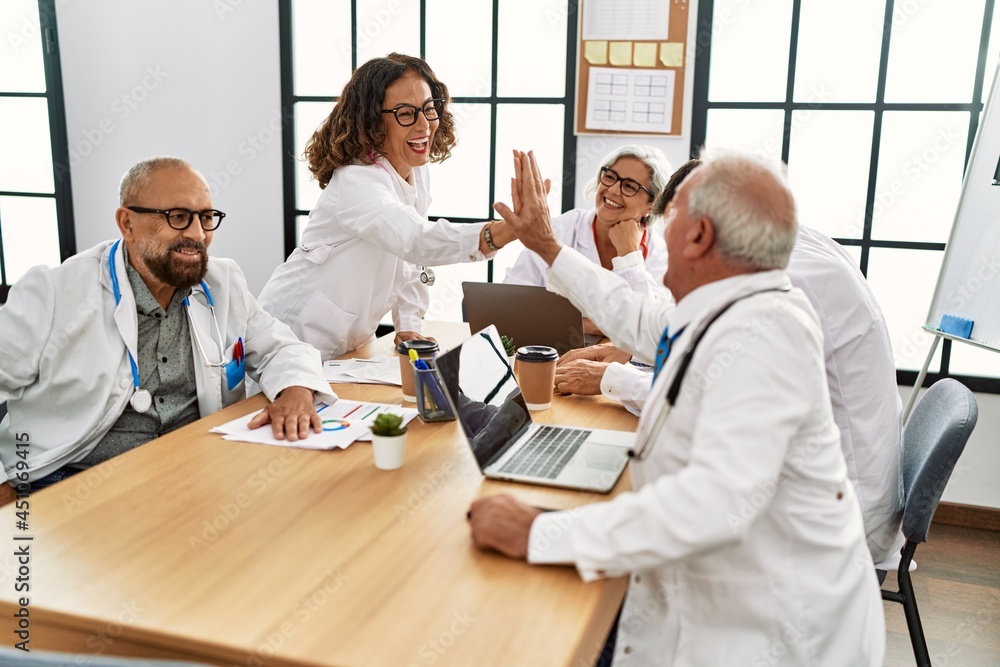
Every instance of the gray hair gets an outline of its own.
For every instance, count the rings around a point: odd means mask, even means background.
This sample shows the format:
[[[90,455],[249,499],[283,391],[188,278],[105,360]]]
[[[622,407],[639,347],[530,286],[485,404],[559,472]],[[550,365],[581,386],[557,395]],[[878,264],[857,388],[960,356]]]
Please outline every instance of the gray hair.
[[[120,186],[120,206],[134,206],[138,204],[141,193],[146,188],[153,173],[160,169],[167,168],[186,168],[196,171],[188,162],[176,157],[154,157],[143,160],[131,167],[122,179]]]
[[[747,152],[725,149],[708,149],[701,153],[702,166],[696,170],[702,177],[694,183],[688,195],[687,208],[689,217],[706,216],[714,225],[718,250],[721,256],[737,264],[760,270],[785,268],[797,237],[798,227],[795,202],[780,164],[762,160]]]
[[[624,157],[629,157],[637,159],[645,164],[649,173],[654,201],[665,186],[673,170],[669,161],[661,150],[653,146],[636,144],[629,144],[616,149],[604,157],[601,162],[601,167],[611,167],[615,162]],[[596,194],[598,187],[600,170],[584,187],[584,196],[589,198]]]

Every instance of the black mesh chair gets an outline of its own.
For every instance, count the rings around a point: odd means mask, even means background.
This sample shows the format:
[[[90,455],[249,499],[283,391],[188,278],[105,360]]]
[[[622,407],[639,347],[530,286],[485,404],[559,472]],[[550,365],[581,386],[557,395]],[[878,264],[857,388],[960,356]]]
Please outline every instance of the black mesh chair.
[[[920,399],[904,429],[902,455],[902,467],[904,490],[904,503],[902,531],[906,541],[897,571],[898,591],[882,590],[882,599],[902,603],[917,664],[922,667],[931,665],[909,573],[909,569],[917,544],[926,541],[930,523],[952,472],[977,422],[978,405],[971,391],[954,379],[943,379],[932,385]]]

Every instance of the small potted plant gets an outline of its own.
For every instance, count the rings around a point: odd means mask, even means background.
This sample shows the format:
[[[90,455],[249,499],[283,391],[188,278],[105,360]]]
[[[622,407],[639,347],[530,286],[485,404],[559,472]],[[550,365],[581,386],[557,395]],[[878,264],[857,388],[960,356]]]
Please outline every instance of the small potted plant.
[[[407,428],[402,423],[402,417],[398,415],[389,413],[381,413],[374,420],[371,427],[374,460],[376,468],[384,470],[393,470],[402,467],[404,460]]]
[[[508,359],[509,364],[513,369],[517,348],[516,344],[512,337],[500,335],[501,341],[504,347],[506,355]]]

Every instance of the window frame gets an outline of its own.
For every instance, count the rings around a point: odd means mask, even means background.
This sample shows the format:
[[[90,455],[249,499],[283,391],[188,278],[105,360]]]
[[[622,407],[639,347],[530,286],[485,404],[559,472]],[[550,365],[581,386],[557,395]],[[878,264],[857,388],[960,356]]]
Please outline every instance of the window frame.
[[[708,97],[714,14],[714,0],[704,0],[698,4],[697,31],[698,38],[695,59],[691,135],[691,153],[694,157],[707,137],[707,117],[710,109],[760,110],[780,110],[784,112],[781,159],[788,162],[793,112],[805,110],[854,111],[870,111],[875,114],[862,235],[860,239],[835,238],[842,246],[860,246],[860,270],[867,276],[871,248],[887,248],[944,252],[946,243],[882,240],[872,239],[872,231],[883,115],[888,111],[959,111],[971,113],[964,162],[967,166],[984,105],[981,101],[985,80],[990,34],[996,0],[986,0],[971,103],[889,103],[884,101],[895,0],[886,0],[875,102],[860,103],[795,102],[793,96],[796,71],[796,61],[802,0],[793,0],[789,37],[789,60],[784,102],[711,102]],[[941,346],[940,370],[934,373],[928,372],[922,386],[926,388],[941,378],[954,377],[974,391],[986,393],[1000,393],[1000,378],[994,377],[957,375],[949,372],[952,341],[944,339]],[[917,379],[918,371],[896,369],[897,384],[913,386]]]
[[[38,0],[39,26],[42,42],[42,52],[46,91],[42,92],[16,92],[0,91],[0,98],[45,98],[47,102],[54,189],[53,193],[44,193],[0,190],[0,196],[52,198],[56,204],[60,260],[64,261],[76,253],[76,243],[73,216],[69,154],[56,13],[55,0]],[[0,235],[0,304],[5,303],[11,287],[6,278],[2,233]],[[0,229],[2,229],[2,216],[0,216]]]

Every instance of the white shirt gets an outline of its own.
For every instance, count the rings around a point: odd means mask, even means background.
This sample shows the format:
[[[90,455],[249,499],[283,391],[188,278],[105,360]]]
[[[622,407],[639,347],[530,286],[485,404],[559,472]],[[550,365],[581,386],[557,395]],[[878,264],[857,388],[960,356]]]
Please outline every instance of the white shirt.
[[[298,337],[319,349],[324,360],[357,348],[371,338],[383,316],[391,310],[396,331],[420,331],[421,320],[429,302],[427,287],[419,281],[420,267],[486,259],[478,250],[482,223],[454,225],[445,220],[429,221],[426,216],[430,201],[427,166],[414,167],[412,185],[400,177],[393,167],[380,156],[374,165],[353,165],[337,168],[311,213],[300,244],[285,262],[277,268],[259,296],[262,308],[290,326]]]
[[[822,334],[814,311],[800,290],[760,293],[737,302],[709,329],[693,358],[677,402],[660,433],[649,433],[665,403],[664,396],[693,333],[709,315],[739,296],[789,285],[787,275],[779,270],[745,275],[708,284],[686,296],[675,308],[653,304],[571,251],[563,248],[549,272],[550,288],[570,298],[584,312],[593,313],[596,324],[623,342],[654,347],[668,320],[672,331],[685,327],[653,389],[638,428],[639,443],[649,434],[653,445],[647,459],[631,463],[634,492],[570,511],[545,513],[534,520],[529,541],[530,563],[572,562],[584,580],[632,574],[619,626],[614,665],[881,665],[884,652],[884,619],[878,585],[866,545],[860,510],[841,453],[825,378]]]
[[[792,284],[803,290],[818,315],[823,331],[827,380],[832,402],[834,418],[840,430],[842,450],[863,511],[868,546],[876,563],[899,550],[903,542],[900,530],[903,497],[900,463],[902,441],[901,404],[896,384],[895,367],[887,324],[872,292],[854,262],[838,243],[811,228],[801,227],[787,270]],[[606,397],[619,401],[633,414],[639,415],[651,384],[651,375],[629,365],[611,364],[602,378],[601,389]]]
[[[25,451],[31,480],[39,479],[70,463],[82,460],[92,451],[124,411],[135,387],[127,350],[137,356],[138,320],[135,297],[126,276],[124,252],[114,254],[121,300],[116,306],[108,262],[112,244],[108,241],[78,254],[56,268],[34,267],[11,289],[6,306],[0,309],[0,401],[7,401],[9,413],[0,424],[0,454],[8,479],[15,479],[19,462],[17,452]],[[296,339],[289,328],[263,311],[249,292],[242,272],[232,260],[212,257],[205,278],[215,304],[214,318],[201,285],[195,286],[189,300],[190,331],[200,415],[204,417],[247,397],[244,380],[230,388],[223,368],[206,366],[200,349],[209,362],[232,361],[234,345],[240,337],[244,341],[246,373],[271,401],[288,386],[303,386],[315,390],[317,398],[331,403],[335,398],[323,377],[318,351]],[[15,449],[17,434],[27,434],[31,447]],[[224,348],[219,347],[217,324]]]
[[[671,301],[672,297],[662,282],[666,267],[666,250],[662,232],[657,230],[654,224],[646,230],[648,253],[644,259],[641,250],[619,257],[612,258],[612,271],[630,284],[633,290],[657,301]],[[556,237],[562,244],[575,250],[600,267],[601,263],[594,235],[595,210],[573,209],[564,213],[551,221],[553,231]],[[533,251],[524,248],[513,266],[508,269],[503,282],[511,284],[546,286],[546,263]]]

